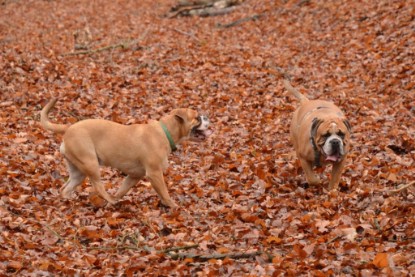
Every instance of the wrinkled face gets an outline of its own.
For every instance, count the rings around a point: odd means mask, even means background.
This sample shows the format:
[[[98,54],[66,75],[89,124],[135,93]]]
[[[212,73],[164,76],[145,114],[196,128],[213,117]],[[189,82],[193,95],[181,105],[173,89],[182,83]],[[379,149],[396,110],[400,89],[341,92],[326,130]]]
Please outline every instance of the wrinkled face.
[[[348,145],[350,137],[350,125],[348,121],[344,119],[336,118],[329,120],[325,121],[314,118],[311,133],[318,148],[325,158],[325,161],[330,162],[336,163],[341,161],[348,150]]]
[[[207,116],[199,114],[198,112],[191,109],[179,109],[172,111],[181,123],[183,127],[183,137],[188,137],[190,140],[199,142],[204,140],[213,132],[209,128],[210,122]]]

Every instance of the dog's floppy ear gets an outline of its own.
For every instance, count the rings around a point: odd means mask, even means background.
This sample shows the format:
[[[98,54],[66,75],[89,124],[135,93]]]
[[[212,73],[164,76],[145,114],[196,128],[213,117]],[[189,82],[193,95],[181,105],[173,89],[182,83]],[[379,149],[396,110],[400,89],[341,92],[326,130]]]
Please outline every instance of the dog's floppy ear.
[[[347,128],[350,133],[351,131],[351,127],[350,122],[346,119],[344,119],[343,122]]]
[[[178,119],[179,123],[184,124],[187,120],[187,113],[185,109],[177,109],[173,111],[173,113],[177,121]]]
[[[311,138],[314,138],[317,132],[318,127],[320,126],[323,121],[324,120],[317,119],[319,118],[314,118],[312,122],[311,131]]]

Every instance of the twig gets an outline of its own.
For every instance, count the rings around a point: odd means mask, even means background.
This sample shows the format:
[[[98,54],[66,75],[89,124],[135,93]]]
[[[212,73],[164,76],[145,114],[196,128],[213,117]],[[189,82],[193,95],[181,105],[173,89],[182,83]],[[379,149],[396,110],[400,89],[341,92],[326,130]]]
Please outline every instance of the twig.
[[[134,40],[126,41],[119,43],[102,47],[97,49],[92,50],[88,50],[72,52],[63,54],[60,55],[63,56],[82,55],[83,55],[96,53],[108,50],[112,50],[118,48],[128,49],[130,46],[138,42],[143,40],[147,35],[148,33],[148,29],[144,31],[144,32],[139,38]]]
[[[187,1],[180,3],[176,6],[171,8],[170,13],[166,16],[169,18],[174,18],[180,16],[198,15],[199,16],[214,16],[226,14],[231,12],[234,10],[234,6],[241,4],[244,0],[212,0],[210,1],[193,1],[187,2]],[[216,2],[220,2],[220,5],[217,5]]]
[[[378,231],[381,231],[381,228],[379,223],[376,217],[375,219],[374,217],[373,224]]]
[[[96,49],[90,50],[79,51],[62,54],[62,56],[66,56],[79,55],[91,54],[100,52],[108,50],[112,50],[117,48],[121,48],[125,49],[129,47],[130,45],[135,43],[138,40],[132,40],[134,41],[127,42],[123,42],[107,46]]]
[[[87,250],[122,250],[126,249],[135,250],[139,250],[144,249],[136,246],[129,246],[123,245],[125,246],[108,247],[94,247],[84,246],[83,244],[83,248]]]
[[[338,239],[342,238],[344,236],[342,235],[338,235],[334,237],[333,238],[326,242],[326,244],[329,244],[337,240]]]
[[[255,251],[257,252],[247,253],[231,253],[215,254],[207,255],[199,254],[179,253],[165,253],[168,255],[173,259],[182,259],[189,258],[196,259],[202,261],[206,261],[212,259],[223,259],[227,258],[234,259],[238,259],[249,258],[264,254],[266,252],[260,251]]]
[[[150,253],[154,251],[154,250],[146,245],[141,246],[135,245],[119,245],[121,246],[107,247],[92,247],[84,246],[84,249],[93,250],[123,250],[127,249],[132,250],[143,250]],[[199,244],[195,244],[191,245],[181,246],[162,249],[154,252],[161,253],[165,253],[169,255],[170,252],[189,249],[195,248],[199,247]]]
[[[237,20],[227,24],[223,24],[219,23],[217,25],[218,28],[228,28],[236,26],[248,21],[255,20],[259,19],[262,15],[263,14],[257,14],[255,15],[243,18]]]
[[[60,235],[57,231],[53,230],[49,225],[45,223],[37,222],[38,223],[44,225],[44,227],[45,227],[53,234],[63,242],[67,240],[66,239]]]
[[[143,223],[151,229],[154,233],[155,234],[157,234],[160,238],[160,235],[154,228],[150,223],[148,219],[149,218],[146,218],[142,220]]]
[[[190,249],[199,247],[199,244],[192,244],[194,245],[189,245],[176,247],[168,248],[160,251],[158,252],[166,253],[176,251]]]
[[[190,33],[185,32],[175,28],[169,28],[181,34],[188,36],[192,38],[198,42],[200,42],[200,40],[194,35]]]
[[[185,15],[186,13],[191,11],[195,9],[202,9],[206,7],[206,5],[196,5],[194,6],[188,6],[180,8],[176,9],[178,10],[173,10],[172,8],[172,11],[170,15],[168,15],[168,18],[174,18],[179,16],[180,15]]]
[[[213,16],[217,16],[227,14],[233,12],[235,9],[236,8],[232,6],[230,7],[220,8],[220,9],[212,7],[213,8],[207,8],[200,11],[195,10],[195,15],[198,15],[202,17]]]
[[[389,191],[391,192],[389,193],[397,193],[408,188],[413,185],[415,185],[415,181],[412,181],[411,183],[404,185],[401,187],[397,189]]]

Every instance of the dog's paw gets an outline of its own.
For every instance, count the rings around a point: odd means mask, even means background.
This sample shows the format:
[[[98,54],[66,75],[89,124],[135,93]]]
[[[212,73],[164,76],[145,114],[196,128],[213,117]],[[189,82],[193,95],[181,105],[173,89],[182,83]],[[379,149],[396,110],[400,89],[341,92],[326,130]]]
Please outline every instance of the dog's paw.
[[[316,176],[309,176],[311,177],[307,177],[307,183],[311,186],[315,186],[320,184],[321,182],[320,178]]]
[[[166,201],[161,200],[161,204],[164,206],[171,208],[176,208],[180,207],[172,200]]]
[[[98,193],[94,192],[91,192],[89,195],[89,199],[92,205],[98,208],[105,207],[103,206],[107,205],[107,201],[101,197]]]
[[[61,197],[65,199],[70,199],[72,195],[72,192],[74,191],[70,190],[64,188],[60,190]]]

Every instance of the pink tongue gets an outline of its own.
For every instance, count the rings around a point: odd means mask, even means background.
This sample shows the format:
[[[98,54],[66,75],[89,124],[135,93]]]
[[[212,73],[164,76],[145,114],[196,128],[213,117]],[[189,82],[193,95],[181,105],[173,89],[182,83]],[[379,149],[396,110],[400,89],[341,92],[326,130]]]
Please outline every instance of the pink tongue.
[[[213,132],[210,130],[206,130],[203,132],[206,137],[210,136]]]
[[[334,155],[330,155],[332,156],[327,156],[326,159],[326,161],[331,161],[336,162],[338,159],[338,157]]]

